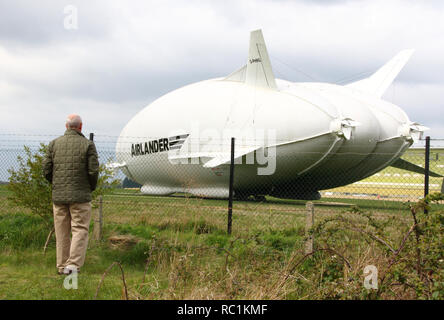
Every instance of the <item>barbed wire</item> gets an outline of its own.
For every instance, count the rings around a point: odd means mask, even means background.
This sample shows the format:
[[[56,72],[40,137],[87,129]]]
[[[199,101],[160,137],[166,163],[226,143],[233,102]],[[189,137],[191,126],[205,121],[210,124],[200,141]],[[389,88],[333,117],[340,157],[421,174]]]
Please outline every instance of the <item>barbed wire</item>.
[[[158,140],[160,136],[140,135],[135,136],[129,135],[114,135],[98,134],[94,134],[94,141],[109,142],[109,140],[97,140],[97,138],[123,139],[143,139]],[[0,136],[25,137],[46,137],[55,138],[59,137],[63,135],[62,133],[54,134],[39,134],[17,133],[0,133]],[[208,139],[220,141],[224,141],[229,139],[232,137],[224,137],[222,138],[213,136],[210,134],[202,134],[203,139]],[[248,135],[242,136],[241,134],[238,138],[245,141],[261,141],[265,139],[264,137],[255,138],[249,137]],[[186,138],[188,140],[201,141],[202,137],[194,138],[190,136]],[[431,136],[430,141],[444,141],[444,138],[432,138]],[[168,134],[168,137],[172,137],[179,136],[186,133],[179,133],[177,134]],[[9,139],[0,139],[0,141],[22,141],[22,139],[17,139],[13,140]],[[267,130],[259,130],[259,134],[266,134]],[[288,141],[291,139],[273,139],[276,141]],[[426,141],[425,137],[417,140],[420,141]],[[33,141],[38,142],[42,140],[33,140],[25,139],[28,141]],[[324,133],[328,135],[328,132]]]

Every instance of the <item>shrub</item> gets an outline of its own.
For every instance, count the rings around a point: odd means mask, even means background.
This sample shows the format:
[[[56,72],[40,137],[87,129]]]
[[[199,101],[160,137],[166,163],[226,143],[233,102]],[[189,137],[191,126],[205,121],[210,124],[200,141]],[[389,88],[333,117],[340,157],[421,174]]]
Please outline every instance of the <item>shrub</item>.
[[[48,146],[42,143],[37,151],[33,152],[30,147],[24,145],[25,157],[17,156],[18,166],[18,170],[10,169],[7,171],[10,173],[8,189],[12,194],[8,199],[18,206],[30,209],[31,213],[37,215],[43,219],[48,228],[52,228],[53,215],[52,210],[52,195],[51,186],[45,178],[43,172],[43,162]],[[93,199],[110,191],[120,183],[117,179],[113,179],[113,175],[111,170],[107,169],[102,163],[99,167],[99,176],[96,190],[92,194]]]

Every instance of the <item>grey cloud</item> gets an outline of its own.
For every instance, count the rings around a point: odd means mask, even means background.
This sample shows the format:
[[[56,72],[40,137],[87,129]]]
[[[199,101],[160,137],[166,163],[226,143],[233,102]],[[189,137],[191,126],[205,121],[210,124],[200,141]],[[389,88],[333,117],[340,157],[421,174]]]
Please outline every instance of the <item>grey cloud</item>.
[[[442,100],[437,89],[415,89],[418,84],[431,84],[441,87],[444,82],[440,70],[444,70],[444,45],[437,40],[444,23],[438,19],[442,6],[417,1],[407,5],[399,1],[334,1],[334,6],[328,1],[233,1],[213,2],[193,0],[185,2],[175,1],[128,2],[118,1],[102,1],[88,2],[79,0],[66,2],[44,1],[36,2],[22,1],[0,4],[0,55],[4,49],[10,60],[7,65],[0,63],[0,110],[9,112],[0,122],[2,132],[21,126],[23,130],[57,130],[59,118],[64,118],[68,112],[77,109],[90,121],[89,125],[97,131],[118,134],[123,126],[134,114],[156,98],[181,86],[206,79],[227,75],[243,65],[247,56],[249,31],[262,27],[276,77],[295,81],[314,81],[333,82],[371,74],[402,49],[414,47],[416,52],[395,83],[414,89],[397,90],[398,101],[414,119],[427,124],[441,118]],[[63,8],[68,3],[79,7],[79,30],[72,32],[63,29]],[[39,120],[38,126],[32,121],[22,123],[21,115],[30,109],[31,120]],[[420,103],[426,103],[430,113],[421,113]]]
[[[0,2],[0,42],[12,46],[16,45],[21,46],[44,46],[55,42],[59,43],[100,38],[102,39],[110,33],[112,26],[111,22],[107,18],[108,10],[103,10],[104,7],[94,2],[81,0],[67,1],[59,1],[43,0],[39,1],[19,0],[7,1]],[[74,5],[78,10],[78,27],[77,31],[64,29],[64,21],[70,12],[65,13],[64,8],[69,5]]]

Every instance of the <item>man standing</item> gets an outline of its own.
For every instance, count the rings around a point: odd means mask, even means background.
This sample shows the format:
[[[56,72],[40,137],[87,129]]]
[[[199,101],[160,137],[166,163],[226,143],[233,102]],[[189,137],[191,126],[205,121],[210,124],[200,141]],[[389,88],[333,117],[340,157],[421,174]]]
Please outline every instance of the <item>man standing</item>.
[[[84,263],[88,242],[88,235],[91,216],[91,192],[95,190],[98,179],[99,167],[97,151],[93,142],[85,138],[81,132],[82,128],[82,121],[79,115],[71,114],[66,121],[66,130],[64,135],[50,142],[43,164],[45,178],[52,184],[52,195],[56,244],[57,266],[59,274],[69,274],[74,271],[79,272]]]

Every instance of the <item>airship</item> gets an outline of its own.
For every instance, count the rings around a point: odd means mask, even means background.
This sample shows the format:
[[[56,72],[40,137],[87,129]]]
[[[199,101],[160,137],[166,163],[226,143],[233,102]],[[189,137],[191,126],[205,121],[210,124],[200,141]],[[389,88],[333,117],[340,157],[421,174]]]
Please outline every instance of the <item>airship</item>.
[[[176,193],[186,193],[200,197],[227,198],[229,194],[229,178],[232,147],[231,142],[234,137],[234,197],[244,199],[253,196],[260,199],[266,196],[289,199],[320,199],[320,191],[349,184],[366,178],[389,166],[422,173],[425,169],[401,159],[402,154],[429,128],[411,120],[401,108],[381,98],[412,55],[413,50],[403,50],[369,77],[346,85],[311,82],[293,82],[275,78],[261,29],[251,32],[246,65],[225,77],[211,79],[191,84],[175,90],[159,98],[137,113],[122,130],[116,144],[116,161],[110,167],[121,169],[129,179],[140,184],[142,193],[153,195],[170,195]]]

